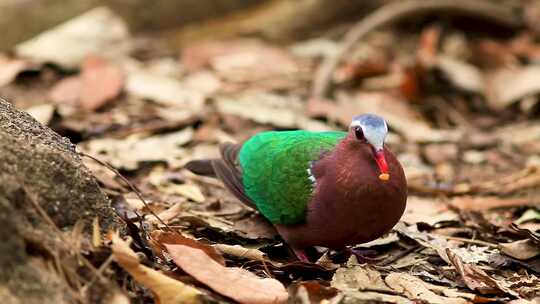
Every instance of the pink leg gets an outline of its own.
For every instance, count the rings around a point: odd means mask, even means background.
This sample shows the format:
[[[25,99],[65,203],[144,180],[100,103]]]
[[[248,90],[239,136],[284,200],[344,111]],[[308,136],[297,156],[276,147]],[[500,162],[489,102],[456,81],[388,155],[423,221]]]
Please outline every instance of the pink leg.
[[[297,258],[302,262],[309,263],[311,263],[310,262],[304,250],[300,249],[292,249]]]

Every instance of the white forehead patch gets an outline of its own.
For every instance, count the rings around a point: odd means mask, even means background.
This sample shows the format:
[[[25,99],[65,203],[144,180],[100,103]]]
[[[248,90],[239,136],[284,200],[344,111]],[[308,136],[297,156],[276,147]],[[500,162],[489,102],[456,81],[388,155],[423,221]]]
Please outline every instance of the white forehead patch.
[[[375,149],[383,149],[384,141],[388,132],[388,128],[385,120],[377,116],[369,114],[365,114],[354,118],[354,119],[351,123],[350,127],[361,127],[365,138]]]

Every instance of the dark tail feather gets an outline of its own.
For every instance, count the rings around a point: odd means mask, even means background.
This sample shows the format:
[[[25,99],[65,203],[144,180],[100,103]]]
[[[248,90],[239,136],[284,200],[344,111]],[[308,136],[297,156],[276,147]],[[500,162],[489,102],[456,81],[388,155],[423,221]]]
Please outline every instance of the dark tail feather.
[[[184,167],[194,173],[200,175],[212,177],[216,177],[216,175],[213,165],[212,167],[212,162],[216,160],[213,159],[208,159],[204,160],[194,160],[187,163]]]

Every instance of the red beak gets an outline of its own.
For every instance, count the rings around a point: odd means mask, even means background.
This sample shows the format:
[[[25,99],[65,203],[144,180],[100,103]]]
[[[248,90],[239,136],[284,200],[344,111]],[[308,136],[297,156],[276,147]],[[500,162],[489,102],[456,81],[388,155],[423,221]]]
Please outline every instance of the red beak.
[[[389,180],[390,177],[388,171],[388,166],[383,149],[375,151],[375,159],[381,173],[379,176],[379,179],[385,181]]]

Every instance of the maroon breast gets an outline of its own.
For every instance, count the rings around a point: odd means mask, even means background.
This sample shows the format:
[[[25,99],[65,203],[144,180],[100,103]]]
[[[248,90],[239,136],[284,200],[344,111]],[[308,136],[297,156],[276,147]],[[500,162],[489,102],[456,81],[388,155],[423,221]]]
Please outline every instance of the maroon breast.
[[[353,245],[371,241],[381,236],[390,230],[399,220],[405,209],[407,194],[407,186],[403,169],[395,157],[389,150],[385,149],[386,158],[389,165],[390,181],[382,181],[378,178],[379,172],[370,147],[366,144],[355,141],[343,140],[332,153],[327,155],[313,166],[313,171],[316,177],[316,188],[308,207],[306,223],[300,225],[292,226],[281,226],[277,228],[287,242],[297,248],[301,248],[315,245],[338,249],[348,245]]]

